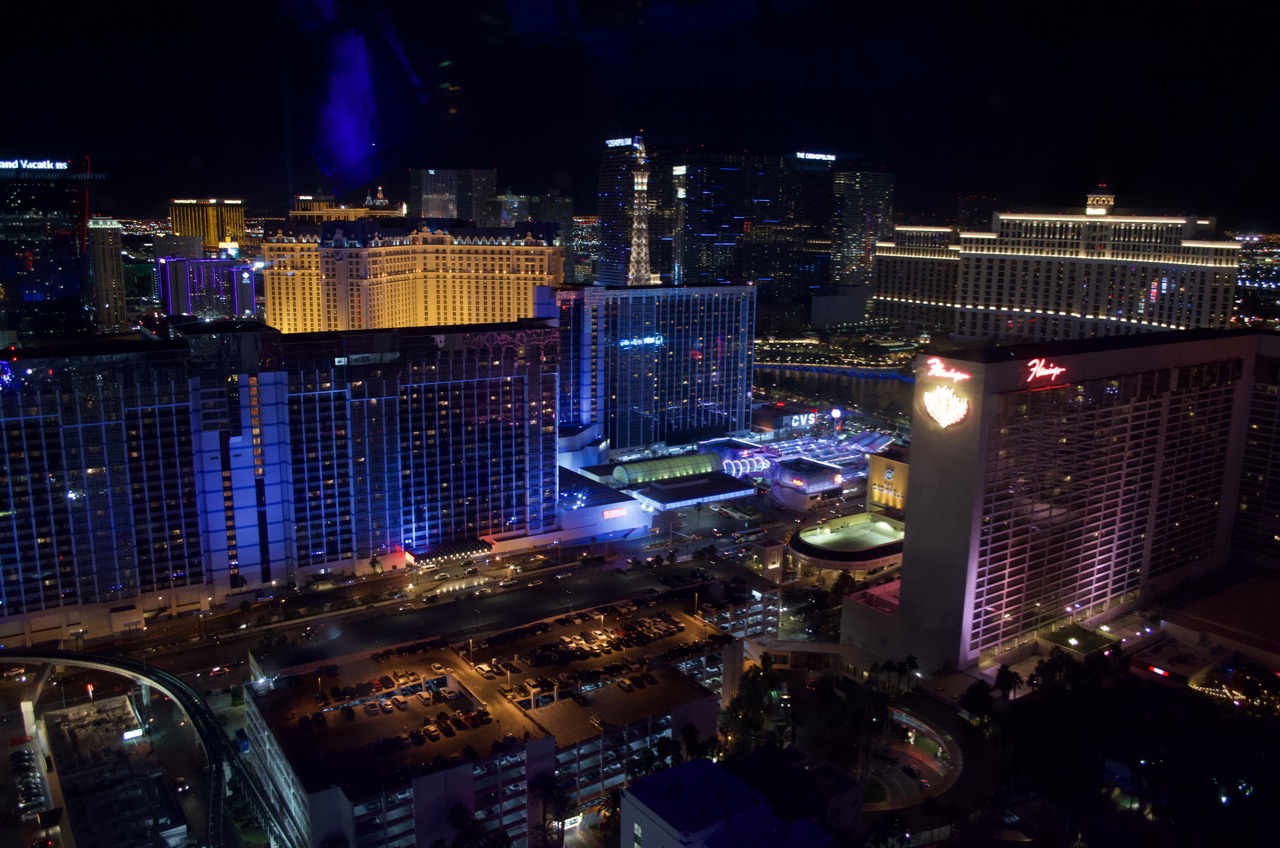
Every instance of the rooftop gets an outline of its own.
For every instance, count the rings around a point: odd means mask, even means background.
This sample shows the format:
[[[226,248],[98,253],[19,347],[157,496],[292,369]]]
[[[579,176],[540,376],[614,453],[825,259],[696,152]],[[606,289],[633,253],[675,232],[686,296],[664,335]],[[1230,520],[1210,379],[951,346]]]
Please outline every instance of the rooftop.
[[[764,804],[764,798],[758,792],[711,761],[704,759],[693,759],[674,768],[662,770],[632,783],[627,792],[679,833],[695,834]]]
[[[636,499],[662,510],[666,510],[699,503],[744,497],[755,493],[754,485],[749,481],[744,481],[719,471],[706,474],[694,475],[648,484],[636,492]]]
[[[1268,573],[1253,578],[1188,607],[1182,611],[1167,615],[1168,621],[1194,630],[1205,632],[1274,654],[1280,654],[1280,619],[1275,615],[1280,606],[1280,574]]]
[[[413,644],[381,663],[366,655],[331,659],[284,671],[274,687],[251,696],[285,756],[309,793],[340,785],[351,799],[366,796],[385,783],[397,786],[417,774],[458,765],[523,745],[525,740],[553,737],[559,749],[602,735],[591,719],[598,716],[608,730],[629,726],[651,716],[662,716],[682,705],[715,697],[711,692],[671,668],[660,656],[675,645],[696,641],[703,630],[674,602],[669,612],[687,628],[676,636],[600,657],[534,667],[525,659],[539,647],[580,631],[613,627],[653,612],[647,609],[601,623],[597,615],[585,623],[543,622],[546,629],[490,646],[485,638],[453,648]],[[565,697],[577,691],[577,684],[564,684],[550,696],[538,695],[539,706],[509,700],[501,690],[540,677],[553,679],[563,672],[598,669],[601,673],[597,689],[584,683],[585,705]],[[657,682],[627,693],[612,683],[630,671],[607,672],[607,666],[621,669],[624,658],[638,661],[654,675]],[[518,670],[484,677],[469,661],[468,652],[477,664],[512,660]],[[433,722],[442,731],[435,741],[412,733]],[[350,697],[331,699],[333,687],[355,689]],[[427,691],[429,706],[419,694],[427,683],[442,691],[438,697]],[[405,699],[402,707],[379,703],[395,694]],[[325,723],[317,726],[312,717],[319,710]],[[317,703],[317,691],[327,696],[323,705]],[[390,677],[393,687],[386,689],[382,676]],[[443,730],[444,718],[451,724],[450,733]],[[401,733],[413,735],[406,741],[397,739]],[[487,709],[489,721],[476,712]]]
[[[1081,339],[1016,344],[1004,346],[985,346],[971,349],[953,350],[938,354],[947,359],[987,364],[1023,360],[1031,358],[1130,350],[1167,344],[1177,344],[1199,341],[1212,341],[1258,335],[1260,331],[1248,330],[1227,330],[1190,329],[1174,331],[1143,333]]]
[[[831,559],[866,560],[868,553],[877,558],[894,552],[890,546],[896,546],[900,552],[905,531],[902,523],[886,516],[872,513],[861,513],[834,519],[820,526],[809,527],[794,535],[790,542],[791,547],[799,553]]]

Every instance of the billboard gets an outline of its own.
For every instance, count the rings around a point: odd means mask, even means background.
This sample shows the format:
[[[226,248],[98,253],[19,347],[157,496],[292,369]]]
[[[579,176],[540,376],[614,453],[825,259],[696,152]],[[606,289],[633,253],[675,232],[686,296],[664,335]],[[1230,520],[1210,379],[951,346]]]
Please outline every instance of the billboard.
[[[903,462],[874,454],[868,456],[867,488],[868,498],[868,508],[874,506],[885,507],[905,512],[906,505],[909,470],[909,466]]]

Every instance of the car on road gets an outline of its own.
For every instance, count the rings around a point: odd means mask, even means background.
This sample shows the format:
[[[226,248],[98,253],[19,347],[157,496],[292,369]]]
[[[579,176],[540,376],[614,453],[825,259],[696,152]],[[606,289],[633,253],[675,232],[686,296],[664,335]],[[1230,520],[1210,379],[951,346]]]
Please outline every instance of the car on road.
[[[433,673],[438,675],[445,674],[446,670],[442,664],[438,662],[433,662],[430,667]]]
[[[476,567],[471,567],[464,570],[464,574],[468,576],[472,576],[480,574],[480,569]]]
[[[533,580],[526,585],[529,587],[535,587],[543,584],[543,580]]]
[[[918,785],[921,791],[925,791],[931,788],[930,781],[922,778],[918,781]]]
[[[505,588],[515,586],[518,582],[514,579],[504,579],[497,584],[501,588]]]
[[[437,581],[444,581],[452,579],[452,576],[448,573],[442,572],[435,575],[433,579]]]
[[[911,777],[919,779],[922,775],[920,769],[912,765],[902,765],[902,771]]]
[[[422,600],[424,604],[429,604],[437,602],[441,597],[439,593],[433,593],[423,596]]]
[[[568,578],[573,576],[573,571],[562,571],[555,575],[556,579],[561,579]]]

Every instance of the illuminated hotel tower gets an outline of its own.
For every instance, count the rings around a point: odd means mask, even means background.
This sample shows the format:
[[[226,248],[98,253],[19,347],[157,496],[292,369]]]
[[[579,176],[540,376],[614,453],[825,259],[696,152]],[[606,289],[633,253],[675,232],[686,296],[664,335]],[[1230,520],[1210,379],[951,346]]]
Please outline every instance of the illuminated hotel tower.
[[[1166,329],[1225,328],[1229,323],[1238,268],[1239,242],[1213,239],[1214,218],[1116,214],[1110,193],[1090,193],[1085,208],[1076,212],[1045,214],[996,213],[992,232],[913,227],[896,227],[892,240],[877,243],[873,314],[890,320],[940,324],[958,337],[1039,340],[1100,337]]]
[[[899,601],[891,626],[894,656],[915,655],[924,670],[1012,661],[1033,650],[1039,640],[1078,623],[1096,627],[1148,602],[1174,585],[1228,564],[1243,472],[1269,473],[1270,460],[1243,465],[1256,431],[1249,426],[1251,394],[1263,356],[1276,354],[1270,335],[1194,330],[984,348],[918,361],[911,460],[911,484]],[[850,642],[873,649],[887,612],[852,604]],[[1266,515],[1272,498],[1259,491],[1246,510]],[[1254,535],[1240,544],[1261,552]]]
[[[123,262],[122,257],[122,226],[114,220],[101,218],[88,221],[89,247],[89,271],[91,298],[95,313],[95,322],[100,329],[107,332],[117,332],[126,329],[127,320]]]
[[[592,286],[555,292],[560,314],[561,351],[559,423],[570,426],[598,423],[611,451],[615,454],[658,444],[686,444],[703,439],[750,432],[757,287],[749,286],[678,287],[650,285],[617,287]]]
[[[231,242],[243,242],[245,238],[245,222],[244,209],[241,200],[199,199],[175,199],[170,201],[170,219],[173,236],[195,236],[201,238],[205,251],[217,251],[220,244]]]
[[[634,180],[634,189],[632,206],[631,251],[627,282],[629,286],[651,285],[648,240],[648,180],[649,174],[643,138],[636,137],[636,166],[633,172]]]
[[[394,233],[377,221],[326,222],[321,236],[274,236],[265,238],[262,247],[266,265],[263,276],[267,323],[285,333],[432,326],[513,321],[534,316],[537,290],[560,285],[564,274],[564,248],[533,237],[513,235],[519,230],[463,229],[451,233],[419,231]]]

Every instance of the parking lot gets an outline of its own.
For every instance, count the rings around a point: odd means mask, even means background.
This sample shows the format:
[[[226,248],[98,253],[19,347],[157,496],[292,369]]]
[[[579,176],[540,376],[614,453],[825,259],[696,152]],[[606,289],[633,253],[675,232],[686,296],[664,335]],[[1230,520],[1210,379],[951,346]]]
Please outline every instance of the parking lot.
[[[590,720],[595,715],[622,726],[661,709],[662,704],[707,697],[709,691],[675,671],[672,664],[710,653],[718,656],[719,645],[699,638],[704,628],[684,611],[691,603],[682,596],[656,600],[651,592],[628,601],[575,612],[447,646],[439,641],[411,643],[278,676],[272,689],[259,697],[262,712],[300,776],[319,787],[364,778],[372,783],[411,771],[434,770],[477,759],[552,729],[561,745],[600,733]],[[370,756],[363,772],[351,756],[358,751]]]

